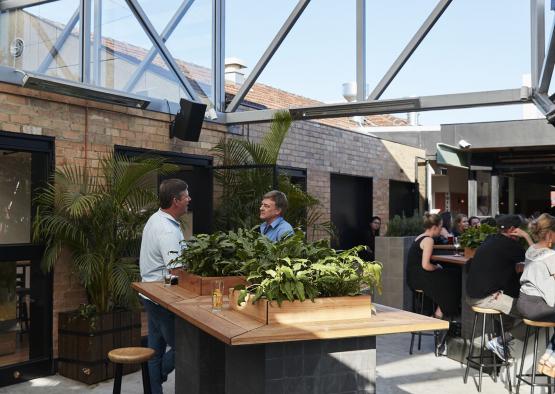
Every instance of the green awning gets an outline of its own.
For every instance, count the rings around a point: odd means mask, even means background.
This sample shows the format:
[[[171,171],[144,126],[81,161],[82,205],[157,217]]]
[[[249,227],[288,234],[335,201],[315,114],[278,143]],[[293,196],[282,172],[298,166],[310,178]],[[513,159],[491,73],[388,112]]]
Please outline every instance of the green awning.
[[[441,164],[464,168],[468,168],[468,157],[467,152],[450,145],[445,144],[441,143],[436,143],[436,160],[437,164]]]

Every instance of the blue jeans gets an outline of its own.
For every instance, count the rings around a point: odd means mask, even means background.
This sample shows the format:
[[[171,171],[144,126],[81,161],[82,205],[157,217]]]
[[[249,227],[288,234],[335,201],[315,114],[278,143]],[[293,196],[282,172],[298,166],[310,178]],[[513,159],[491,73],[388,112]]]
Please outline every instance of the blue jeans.
[[[142,299],[146,311],[148,316],[148,346],[155,350],[155,355],[148,363],[151,385],[152,394],[163,394],[162,383],[166,381],[168,374],[174,370],[175,349],[174,332],[174,314],[162,307],[146,299]],[[166,346],[170,346],[170,350],[166,352]]]

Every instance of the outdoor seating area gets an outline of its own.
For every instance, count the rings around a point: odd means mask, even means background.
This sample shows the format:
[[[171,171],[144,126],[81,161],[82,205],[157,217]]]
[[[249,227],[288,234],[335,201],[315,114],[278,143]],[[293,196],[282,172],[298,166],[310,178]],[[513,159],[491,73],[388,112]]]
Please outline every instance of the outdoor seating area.
[[[423,0],[418,2],[265,0],[0,0],[0,393],[130,392],[192,394],[315,394],[507,392],[553,393],[555,386],[555,230],[555,0]]]

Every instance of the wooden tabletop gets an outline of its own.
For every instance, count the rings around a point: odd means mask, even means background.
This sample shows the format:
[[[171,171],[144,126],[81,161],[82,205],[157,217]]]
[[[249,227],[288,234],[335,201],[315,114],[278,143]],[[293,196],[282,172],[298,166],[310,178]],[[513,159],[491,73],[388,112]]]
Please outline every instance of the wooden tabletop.
[[[469,258],[463,256],[445,255],[431,255],[431,260],[439,262],[450,263],[455,264],[462,265],[466,264],[469,259]]]
[[[177,286],[165,287],[163,283],[157,282],[145,283],[135,282],[133,288],[190,323],[222,341],[230,345],[241,345],[316,339],[327,339],[368,336],[418,331],[441,330],[449,329],[448,322],[376,304],[377,314],[370,317],[370,310],[367,318],[350,319],[347,312],[340,310],[336,312],[345,314],[345,318],[338,321],[300,322],[293,324],[264,324],[241,313],[230,309],[226,298],[222,311],[215,313],[211,311],[211,297],[194,296]]]
[[[433,246],[433,249],[438,250],[455,250],[455,249],[454,245],[450,244],[438,244]]]

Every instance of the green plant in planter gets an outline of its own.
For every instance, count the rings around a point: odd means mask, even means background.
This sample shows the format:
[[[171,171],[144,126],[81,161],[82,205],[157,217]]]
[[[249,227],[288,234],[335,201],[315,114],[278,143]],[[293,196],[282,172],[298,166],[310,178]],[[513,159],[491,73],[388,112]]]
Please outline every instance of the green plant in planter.
[[[333,251],[326,240],[307,243],[303,232],[298,229],[292,235],[277,242],[272,242],[260,233],[257,227],[252,229],[238,229],[237,231],[217,232],[213,234],[200,234],[187,241],[187,248],[183,250],[180,256],[173,260],[174,265],[183,265],[189,273],[201,276],[221,276],[246,275],[257,270],[275,267],[276,261],[282,258],[301,258],[314,262],[323,257],[329,255]]]
[[[358,253],[364,246],[359,246],[337,254],[332,248],[327,250],[328,255],[321,257],[313,263],[308,259],[283,257],[277,260],[272,268],[260,266],[259,270],[250,274],[247,281],[254,283],[246,288],[239,287],[235,290],[239,290],[238,305],[247,300],[254,302],[263,297],[270,301],[277,301],[279,306],[285,300],[292,301],[296,300],[303,301],[320,296],[326,297],[333,296],[351,296],[360,294],[363,287],[371,291],[375,289],[381,293],[381,277],[382,265],[377,262],[366,262],[358,257]]]
[[[489,235],[497,233],[497,228],[486,224],[482,224],[477,227],[470,227],[463,232],[458,238],[461,246],[464,248],[470,248],[474,249],[481,245],[484,241]]]
[[[33,227],[33,240],[46,243],[42,269],[50,271],[55,265],[64,249],[70,252],[74,270],[85,288],[90,306],[81,306],[79,315],[90,318],[91,314],[100,314],[130,307],[137,304],[137,297],[130,284],[139,278],[138,258],[143,227],[152,212],[156,209],[158,200],[156,186],[151,180],[158,175],[174,171],[177,167],[165,163],[161,158],[149,158],[133,160],[112,155],[99,160],[99,169],[93,176],[86,167],[67,166],[55,171],[54,177],[45,188],[40,191],[36,199],[37,211]]]
[[[407,217],[403,214],[402,216],[396,215],[388,222],[386,236],[391,237],[416,236],[423,232],[423,225],[422,218],[416,214],[411,217]]]

